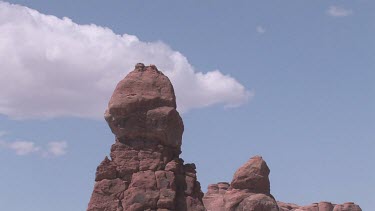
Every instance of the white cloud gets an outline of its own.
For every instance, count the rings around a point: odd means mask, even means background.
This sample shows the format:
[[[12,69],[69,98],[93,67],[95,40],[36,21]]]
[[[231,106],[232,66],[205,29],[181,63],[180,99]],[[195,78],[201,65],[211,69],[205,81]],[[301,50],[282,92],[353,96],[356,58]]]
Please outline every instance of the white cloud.
[[[135,36],[126,34],[118,35],[109,29],[94,25],[78,25],[68,18],[60,19],[54,16],[45,15],[26,7],[0,2],[0,67],[0,113],[15,119],[20,118],[49,118],[63,116],[69,116],[89,118],[101,118],[116,83],[126,75],[128,71],[132,69],[136,63],[154,64],[168,76],[174,85],[177,97],[178,109],[180,111],[220,104],[227,106],[237,106],[246,102],[253,94],[235,79],[216,70],[206,73],[199,72],[194,69],[185,56],[161,42],[142,42]]]
[[[11,142],[6,144],[7,148],[14,150],[17,155],[26,155],[37,152],[40,150],[40,147],[35,146],[35,144],[34,142],[26,141],[14,141],[16,142]]]
[[[61,156],[65,154],[66,154],[67,143],[64,141],[60,142],[49,142],[48,144],[47,155],[54,156]]]
[[[66,154],[67,143],[65,141],[59,142],[50,142],[47,144],[47,148],[45,148],[38,146],[33,142],[29,141],[18,141],[8,142],[0,140],[0,148],[3,148],[8,149],[13,151],[18,155],[22,156],[26,155],[35,154],[44,157],[57,157]]]
[[[347,9],[337,6],[330,6],[328,10],[327,9],[327,14],[334,17],[343,17],[351,15],[354,12],[351,10]]]
[[[265,28],[262,26],[257,26],[256,29],[257,33],[262,34],[266,32]]]

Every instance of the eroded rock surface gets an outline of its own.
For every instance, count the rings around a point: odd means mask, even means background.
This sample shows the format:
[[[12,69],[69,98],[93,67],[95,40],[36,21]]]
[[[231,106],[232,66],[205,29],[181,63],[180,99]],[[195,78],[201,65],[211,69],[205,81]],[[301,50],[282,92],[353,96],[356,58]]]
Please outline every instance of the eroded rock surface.
[[[279,211],[362,211],[362,209],[357,205],[352,202],[347,202],[343,204],[334,204],[330,202],[328,202],[322,201],[324,202],[315,203],[305,206],[301,206],[294,204],[281,202],[277,202],[279,207]]]
[[[173,87],[168,78],[154,66],[148,66],[146,67],[142,64],[137,64],[134,71],[130,72],[125,78],[118,83],[109,102],[108,107],[105,113],[105,118],[111,129],[118,139],[128,140],[141,139],[145,139],[155,141],[167,146],[176,148],[180,148],[181,144],[183,129],[183,123],[179,114],[176,110],[176,100]]]
[[[333,204],[329,202],[320,202],[305,206],[301,206],[291,203],[277,202],[271,194],[269,176],[270,170],[262,157],[258,156],[253,157],[235,172],[231,183],[223,182],[209,185],[207,193],[203,196],[196,174],[196,168],[194,164],[185,164],[179,156],[181,152],[182,137],[184,126],[181,118],[176,109],[176,99],[172,85],[167,77],[152,65],[146,66],[140,63],[124,79],[120,81],[115,89],[105,112],[105,118],[116,137],[110,151],[110,157],[105,157],[97,168],[94,188],[87,211],[141,211],[145,210],[154,211],[246,211],[362,211],[359,206],[351,202],[340,204]]]
[[[333,204],[329,202],[320,202],[305,206],[300,206],[295,204],[276,201],[270,192],[270,186],[269,175],[270,171],[265,161],[259,156],[253,157],[236,171],[233,177],[231,184],[224,182],[209,185],[207,193],[204,195],[203,200],[205,208],[209,211],[361,211],[360,207],[352,202],[348,202],[343,204]]]
[[[233,179],[231,183],[231,187],[236,189],[247,190],[254,193],[259,193],[270,194],[270,184],[269,177],[270,170],[267,165],[265,161],[259,156],[253,157],[246,163],[237,170],[234,175]]]
[[[182,134],[184,128],[182,120],[176,109],[176,100],[173,87],[168,78],[154,66],[145,66],[141,64],[137,64],[134,71],[130,72],[117,86],[111,98],[105,114],[105,118],[116,137],[115,142],[111,147],[110,158],[106,157],[97,168],[94,188],[87,211],[135,211],[152,210],[165,211],[169,210],[194,211],[205,210],[202,200],[203,194],[197,178],[194,164],[187,164],[180,158]]]
[[[270,193],[270,183],[268,178],[270,171],[265,161],[259,156],[253,157],[241,167],[236,172],[230,185],[227,183],[222,182],[217,184],[210,185],[207,192],[204,197],[203,200],[205,206],[208,211],[241,211],[239,210],[248,211],[278,211],[278,205],[274,198]]]

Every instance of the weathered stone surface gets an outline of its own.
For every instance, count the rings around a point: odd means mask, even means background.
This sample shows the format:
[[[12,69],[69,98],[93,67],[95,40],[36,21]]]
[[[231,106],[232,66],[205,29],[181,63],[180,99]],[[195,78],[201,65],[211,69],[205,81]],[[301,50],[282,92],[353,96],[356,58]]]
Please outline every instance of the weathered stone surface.
[[[208,190],[203,199],[203,201],[204,205],[207,210],[208,211],[214,211],[212,210],[221,211],[225,211],[224,193],[219,193],[219,188],[217,184],[213,184],[208,186]]]
[[[277,203],[279,207],[280,211],[293,210],[298,209],[300,206],[297,205],[292,203],[288,203],[277,201]]]
[[[219,211],[225,211],[225,208],[224,195],[228,189],[230,185],[226,182],[220,182],[217,184],[212,184],[208,186],[208,190],[203,199],[204,204],[207,211],[214,211],[212,210]]]
[[[146,139],[162,143],[164,145],[177,148],[181,146],[182,135],[184,126],[181,118],[179,114],[176,110],[176,99],[174,93],[173,87],[168,78],[154,66],[145,66],[138,63],[134,71],[130,72],[123,80],[119,82],[111,98],[107,109],[105,113],[105,117],[112,131],[117,138],[125,140],[130,139]]]
[[[223,182],[216,184],[209,185],[207,193],[204,195],[203,200],[205,208],[209,211],[345,211],[361,211],[360,207],[352,202],[336,205],[329,202],[324,202],[314,203],[310,205],[302,206],[290,203],[276,202],[274,198],[270,193],[270,184],[268,178],[270,171],[265,161],[259,156],[254,156],[250,160],[237,170],[230,185],[227,183]]]
[[[135,69],[131,72],[122,80],[118,84],[113,93],[108,106],[109,113],[115,116],[128,116],[140,110],[150,110],[154,108],[166,106],[176,108],[176,99],[173,87],[169,79],[153,65],[145,66],[140,63],[135,66]]]
[[[304,206],[300,206],[295,204],[281,202],[277,202],[279,207],[281,211],[362,211],[362,209],[357,205],[352,202],[347,202],[343,204],[333,204],[330,202],[323,202],[315,203],[308,205]]]
[[[180,173],[179,170],[183,167],[179,166],[182,162],[177,160],[173,160],[169,162],[168,162],[165,167],[166,172],[167,171],[171,171],[175,173]]]
[[[122,201],[124,191],[127,189],[128,185],[125,181],[123,181],[120,179],[109,180],[107,179],[103,179],[95,184],[94,190],[91,197],[88,208],[87,210],[92,211],[97,211],[101,210],[110,211],[120,211],[122,208],[121,199]]]
[[[202,201],[198,198],[197,197],[187,196],[186,198],[186,211],[204,211],[206,210],[202,203]],[[181,209],[182,211],[185,210],[185,209]],[[178,210],[180,210],[179,208]]]
[[[264,194],[258,194],[260,193],[256,194],[252,194],[241,201],[241,202],[237,207],[236,209],[238,210],[255,211],[279,211],[279,209],[275,200],[269,196],[268,196]]]
[[[319,202],[318,205],[318,210],[321,211],[332,211],[334,207],[334,205],[332,203],[328,202]]]
[[[155,174],[156,173],[150,170],[149,170],[147,171],[143,171],[137,172],[132,175],[132,180],[130,184],[130,187],[139,188],[143,188],[153,190],[157,188]]]
[[[265,161],[259,156],[253,157],[246,163],[238,169],[234,175],[233,179],[231,183],[231,187],[238,189],[244,189],[248,190],[253,193],[261,193],[270,194],[270,184],[268,176],[270,171]]]
[[[107,156],[105,158],[100,164],[97,168],[95,181],[99,181],[105,179],[114,179],[117,177],[117,173],[116,166],[113,162],[109,160]]]
[[[224,195],[225,210],[235,210],[238,206],[245,198],[249,197],[252,193],[248,192],[245,190],[233,189],[229,189]]]
[[[278,206],[276,202],[272,196],[264,194],[258,193],[253,193],[248,190],[244,189],[235,189],[230,187],[228,183],[221,182],[217,184],[211,185],[209,186],[208,191],[204,196],[203,201],[207,211],[231,211],[238,210],[245,211],[250,210],[256,211],[260,210],[265,211],[278,211]]]
[[[299,209],[303,210],[314,211],[319,211],[318,203],[313,203],[313,204],[305,206],[300,207]]]
[[[157,188],[162,189],[169,189],[174,190],[176,189],[175,184],[175,176],[173,172],[169,171],[156,171],[155,174],[157,184]]]
[[[159,192],[158,190],[154,190],[146,189],[142,187],[134,187],[127,189],[124,193],[124,197],[122,203],[124,210],[132,210],[137,211],[150,209],[152,210],[156,210],[157,208],[157,202],[159,198]]]
[[[97,168],[94,189],[87,210],[92,211],[170,211],[174,210],[181,211],[321,211],[362,211],[359,206],[351,202],[336,205],[329,202],[320,202],[305,206],[275,201],[274,197],[270,194],[269,169],[265,161],[259,156],[253,157],[235,172],[231,183],[221,182],[209,186],[206,195],[202,193],[200,183],[198,182],[195,164],[184,164],[183,159],[179,159],[182,135],[184,128],[182,120],[176,109],[176,100],[173,88],[168,78],[151,65],[146,67],[142,64],[137,64],[134,71],[130,72],[117,86],[112,96],[105,114],[105,118],[116,137],[115,142],[111,147],[110,158],[106,157]]]
[[[194,164],[187,164],[179,157],[183,127],[182,119],[176,110],[176,101],[173,89],[168,78],[153,66],[145,67],[141,64],[137,64],[136,69],[130,73],[117,86],[110,101],[105,117],[112,131],[116,137],[116,142],[111,146],[110,159],[106,157],[97,168],[95,186],[87,211],[122,211],[129,210],[134,211],[153,210],[164,211],[169,210],[194,211],[205,210],[202,200],[203,194],[196,176],[196,168]]]
[[[208,186],[208,191],[204,196],[203,200],[204,204],[208,211],[230,211],[238,210],[261,211],[278,211],[279,209],[276,201],[270,193],[270,185],[268,177],[270,171],[265,161],[259,156],[254,156],[250,160],[237,170],[230,185],[224,182]]]
[[[167,209],[174,210],[175,208],[175,203],[176,193],[174,190],[166,188],[162,188],[164,189],[160,189],[160,194],[159,199],[157,203],[157,207],[160,209]]]
[[[335,211],[362,211],[362,210],[359,206],[352,202],[345,202],[347,203],[335,205],[334,209],[332,210]]]

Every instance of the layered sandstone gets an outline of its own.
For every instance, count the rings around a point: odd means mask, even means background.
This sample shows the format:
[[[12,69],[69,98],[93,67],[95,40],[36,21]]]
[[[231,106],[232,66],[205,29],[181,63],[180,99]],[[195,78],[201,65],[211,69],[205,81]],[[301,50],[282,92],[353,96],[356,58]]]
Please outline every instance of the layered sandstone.
[[[111,147],[110,158],[106,157],[100,164],[97,169],[94,188],[87,211],[123,211],[127,210],[134,211],[152,210],[165,211],[170,210],[193,211],[205,210],[202,201],[203,194],[197,178],[194,164],[185,164],[179,156],[181,152],[182,135],[184,128],[182,120],[176,109],[176,99],[172,85],[167,77],[154,66],[145,66],[141,64],[137,64],[134,70],[127,75],[117,86],[113,93],[105,113],[105,118],[116,137],[115,142]]]

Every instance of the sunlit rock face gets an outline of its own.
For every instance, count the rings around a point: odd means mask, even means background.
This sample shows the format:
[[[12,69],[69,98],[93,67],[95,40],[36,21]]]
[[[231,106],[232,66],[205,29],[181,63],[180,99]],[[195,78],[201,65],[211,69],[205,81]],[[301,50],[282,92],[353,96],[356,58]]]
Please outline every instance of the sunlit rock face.
[[[249,192],[259,193],[270,194],[270,184],[269,177],[270,170],[267,165],[265,161],[259,156],[253,157],[246,163],[237,170],[234,175],[231,183],[231,187],[237,189],[243,189],[251,191]]]
[[[274,198],[270,193],[270,183],[268,178],[270,171],[265,161],[259,156],[253,157],[236,171],[233,177],[231,184],[223,182],[209,186],[208,191],[203,198],[204,204],[208,211],[243,211],[278,211],[279,209],[277,203]]]
[[[154,210],[165,211],[169,210],[194,211],[205,210],[202,200],[203,194],[196,175],[195,164],[185,164],[179,156],[181,152],[182,136],[184,128],[182,120],[176,109],[176,99],[172,85],[168,78],[153,65],[147,66],[140,63],[124,79],[120,81],[114,91],[105,114],[105,118],[116,138],[110,152],[110,158],[106,157],[97,168],[94,190],[88,206],[88,211],[122,211],[129,210],[133,211]]]
[[[222,182],[215,184],[208,185],[208,190],[203,199],[204,205],[207,211],[361,211],[360,207],[352,202],[348,202],[343,204],[335,204],[328,202],[320,202],[305,206],[300,206],[295,204],[276,201],[274,197],[271,195],[269,178],[270,170],[266,163],[261,156],[255,156],[251,158],[235,172],[231,183]]]
[[[362,209],[358,206],[360,205],[355,204],[352,202],[347,202],[343,204],[334,204],[330,202],[328,202],[322,201],[324,202],[315,203],[305,206],[300,206],[295,204],[280,202],[278,202],[279,208],[280,211],[362,211]]]
[[[155,141],[167,146],[180,149],[182,141],[182,135],[184,128],[182,120],[179,114],[176,110],[176,99],[173,87],[169,79],[154,66],[145,66],[142,64],[137,64],[134,70],[127,75],[124,79],[119,82],[115,89],[108,105],[108,108],[105,113],[105,118],[116,137],[123,141],[138,139],[145,139]]]
[[[145,210],[154,211],[282,211],[362,211],[359,206],[351,202],[340,204],[335,204],[328,202],[320,202],[305,206],[276,201],[271,194],[269,175],[271,171],[261,156],[254,156],[236,171],[230,183],[225,182],[209,185],[207,193],[203,194],[196,175],[196,166],[192,164],[185,164],[179,156],[181,152],[182,136],[184,129],[183,121],[176,109],[176,99],[173,87],[168,78],[153,65],[147,66],[140,63],[124,79],[120,81],[115,89],[105,112],[105,118],[115,137],[115,141],[110,150],[110,156],[104,158],[97,168],[94,189],[87,210],[92,211],[141,211]]]

